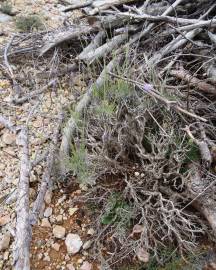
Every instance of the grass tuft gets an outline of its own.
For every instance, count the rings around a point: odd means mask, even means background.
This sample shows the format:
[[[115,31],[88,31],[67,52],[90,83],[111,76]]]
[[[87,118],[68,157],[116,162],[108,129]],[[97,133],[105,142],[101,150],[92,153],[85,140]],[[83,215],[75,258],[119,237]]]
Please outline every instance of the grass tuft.
[[[16,25],[17,29],[18,29],[22,32],[30,32],[34,30],[37,30],[42,29],[43,25],[40,17],[36,15],[30,15],[26,16],[19,16],[16,21]]]
[[[12,8],[13,8],[11,3],[10,3],[6,1],[7,2],[3,2],[0,7],[0,11],[8,15],[13,15]]]

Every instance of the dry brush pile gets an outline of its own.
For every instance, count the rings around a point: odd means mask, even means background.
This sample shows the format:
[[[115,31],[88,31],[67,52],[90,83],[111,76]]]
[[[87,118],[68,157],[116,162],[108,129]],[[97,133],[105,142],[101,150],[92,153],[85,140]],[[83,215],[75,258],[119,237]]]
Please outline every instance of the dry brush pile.
[[[65,117],[60,146],[58,151],[59,130],[63,121],[63,112],[59,116],[59,122],[50,147],[40,159],[30,163],[28,151],[28,123],[24,126],[16,126],[0,115],[0,122],[18,135],[22,153],[17,203],[17,221],[15,243],[15,269],[29,269],[29,247],[32,225],[36,223],[43,201],[46,190],[51,186],[54,165],[58,164],[60,177],[66,186],[72,175],[84,185],[89,186],[89,191],[83,199],[98,206],[96,210],[98,217],[96,224],[98,234],[94,246],[107,267],[113,269],[115,262],[136,256],[140,260],[147,263],[150,256],[161,260],[160,250],[167,245],[177,247],[183,256],[185,251],[191,251],[203,234],[209,234],[209,228],[214,239],[216,233],[215,188],[216,181],[215,172],[216,161],[215,130],[216,116],[215,112],[216,80],[215,49],[216,5],[213,1],[197,0],[196,3],[181,0],[169,1],[97,0],[66,6],[65,12],[77,9],[82,9],[83,14],[80,20],[56,31],[18,34],[14,36],[4,49],[2,56],[6,75],[10,78],[14,91],[9,103],[18,106],[38,97],[45,92],[54,90],[59,81],[69,74],[81,73],[89,86],[86,92],[72,108],[62,108],[68,113]],[[45,159],[46,164],[36,200],[31,210],[28,201],[29,175],[33,166]],[[33,74],[16,73],[10,63],[20,65],[24,60],[29,67],[35,67]],[[35,81],[42,87],[34,89]]]

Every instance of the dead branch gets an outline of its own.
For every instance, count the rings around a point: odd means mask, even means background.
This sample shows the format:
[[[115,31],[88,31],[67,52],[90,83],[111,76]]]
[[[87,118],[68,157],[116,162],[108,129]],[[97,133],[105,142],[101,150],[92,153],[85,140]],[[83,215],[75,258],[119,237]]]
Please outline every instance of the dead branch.
[[[13,71],[9,63],[8,58],[8,52],[10,48],[15,37],[14,34],[11,39],[5,48],[4,53],[4,63],[7,68],[8,72],[9,75],[11,80],[12,80],[14,91],[15,89],[15,96],[18,97],[20,96],[22,91],[21,92],[21,88],[20,86],[17,82],[14,75]]]
[[[70,29],[64,32],[58,33],[49,41],[41,48],[40,52],[40,56],[42,56],[51,49],[58,46],[63,43],[71,40],[76,39],[83,35],[89,34],[96,31],[97,30],[93,27],[89,26],[79,26],[74,29]]]
[[[83,54],[79,55],[79,59],[84,61],[87,62],[91,63],[99,59],[100,58],[104,57],[109,53],[116,49],[120,45],[128,38],[128,34],[127,33],[123,33],[125,34],[118,35],[114,37],[109,41],[103,45],[96,49],[88,52],[87,54]]]
[[[187,188],[192,199],[192,201],[187,205],[192,204],[197,210],[201,212],[208,222],[213,231],[213,232],[216,237],[216,219],[215,202],[213,198],[208,194],[211,189],[216,182],[215,177],[210,184],[206,186],[205,181],[206,180],[202,178],[199,166],[190,164],[191,170],[191,175],[190,180],[187,184]]]
[[[81,8],[86,7],[92,4],[93,1],[91,0],[87,1],[86,1],[82,3],[69,5],[65,8],[64,7],[63,12],[66,12],[71,11],[76,9],[80,9]]]
[[[185,81],[191,86],[198,88],[199,90],[204,92],[210,94],[216,95],[216,88],[212,85],[202,81],[199,79],[190,74],[189,72],[183,69],[179,69],[181,70],[172,70],[170,71],[170,75],[174,76],[180,79]]]
[[[103,40],[106,36],[106,35],[105,31],[100,31],[94,38],[88,46],[84,48],[82,52],[81,52],[77,58],[78,59],[85,59],[85,56],[90,53],[90,52],[95,50],[101,45]]]
[[[105,10],[113,6],[117,6],[122,5],[128,3],[135,2],[135,0],[105,0],[107,1],[103,0],[97,0],[92,3],[93,9],[89,11],[89,15],[93,16],[94,15],[98,13],[103,10]]]
[[[16,99],[12,99],[12,101],[14,104],[18,104],[20,105],[31,99],[35,97],[37,97],[41,94],[47,91],[50,87],[55,85],[57,83],[57,79],[54,79],[52,80],[46,85],[40,89],[33,91],[32,91],[27,95]]]
[[[209,168],[212,162],[212,158],[211,153],[208,146],[207,142],[203,139],[202,141],[195,138],[190,130],[189,126],[186,126],[185,128],[185,132],[186,131],[188,135],[199,148],[202,160],[206,166],[208,168]]]
[[[16,208],[16,228],[14,250],[14,269],[19,270],[30,270],[30,250],[31,232],[31,228],[29,220],[29,186],[30,166],[29,159],[28,136],[28,131],[26,127],[22,127],[19,134],[18,141],[20,146],[22,150],[21,156],[20,177],[18,188]]]
[[[44,201],[44,197],[46,193],[47,190],[52,188],[52,184],[51,179],[54,163],[56,156],[57,147],[58,143],[58,138],[63,119],[63,115],[64,114],[60,113],[58,123],[54,133],[52,141],[46,160],[46,167],[42,177],[42,179],[38,195],[33,205],[32,212],[30,218],[30,222],[32,225],[36,224]]]
[[[139,20],[148,20],[154,22],[159,22],[163,21],[165,22],[179,25],[180,24],[184,25],[191,24],[204,23],[204,25],[216,25],[216,20],[201,21],[198,19],[189,19],[181,18],[177,17],[176,19],[175,17],[160,15],[162,16],[156,16],[145,14],[140,15],[128,13],[126,12],[121,12],[123,13],[118,13],[116,14],[122,18],[129,17],[130,19]]]

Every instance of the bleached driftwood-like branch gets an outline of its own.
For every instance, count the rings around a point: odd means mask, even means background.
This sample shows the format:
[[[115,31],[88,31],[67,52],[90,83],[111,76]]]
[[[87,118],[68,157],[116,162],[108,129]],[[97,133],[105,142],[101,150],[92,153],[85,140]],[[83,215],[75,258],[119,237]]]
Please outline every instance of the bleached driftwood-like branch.
[[[26,127],[22,127],[18,135],[17,141],[21,149],[21,157],[20,176],[17,193],[16,214],[16,227],[14,249],[14,270],[30,270],[30,249],[31,233],[31,229],[29,217],[29,189],[30,167],[29,157],[28,134],[28,130]]]

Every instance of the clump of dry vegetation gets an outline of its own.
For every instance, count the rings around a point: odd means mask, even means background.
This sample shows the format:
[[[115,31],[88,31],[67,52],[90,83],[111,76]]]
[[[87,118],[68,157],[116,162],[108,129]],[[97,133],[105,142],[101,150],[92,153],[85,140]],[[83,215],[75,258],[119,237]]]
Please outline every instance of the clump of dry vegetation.
[[[13,10],[13,7],[11,3],[7,1],[3,1],[5,2],[1,3],[0,7],[0,11],[8,15],[13,15],[12,8]]]
[[[5,49],[4,58],[13,86],[17,86],[17,80],[25,88],[29,81],[22,82],[25,73],[15,77],[6,58],[10,47],[10,60],[18,64],[24,53],[30,67],[41,66],[30,75],[31,83],[37,85],[39,78],[43,88],[33,90],[22,98],[15,94],[12,100],[13,104],[19,105],[34,99],[49,89],[55,89],[57,79],[66,74],[65,79],[70,85],[75,72],[83,75],[87,88],[86,93],[77,99],[64,123],[60,148],[57,152],[59,124],[46,159],[46,165],[39,194],[33,206],[33,213],[36,222],[38,213],[42,206],[44,194],[50,183],[56,155],[59,167],[59,177],[65,185],[74,179],[88,190],[82,200],[94,207],[94,217],[97,234],[95,241],[95,254],[99,255],[104,269],[119,269],[119,264],[139,260],[146,266],[153,259],[162,265],[164,255],[161,250],[173,247],[184,257],[186,253],[192,252],[202,236],[210,234],[215,237],[216,231],[215,193],[216,189],[215,166],[216,162],[215,109],[216,94],[215,81],[215,1],[198,0],[197,5],[180,0],[172,1],[172,5],[162,1],[146,1],[142,2],[133,0],[131,5],[125,5],[128,1],[117,1],[115,9],[106,1],[101,3],[89,2],[84,17],[88,22],[70,26],[50,32],[16,36]],[[23,31],[28,31],[36,26],[33,19]],[[81,7],[76,5],[67,7],[66,11]],[[13,130],[6,120],[1,122]],[[23,208],[27,214],[30,210]],[[28,186],[24,180],[24,188]]]
[[[21,16],[17,17],[16,21],[16,25],[17,29],[21,31],[22,32],[30,32],[34,30],[39,30],[43,28],[43,24],[41,20],[40,16],[36,15],[29,15],[25,16]]]

